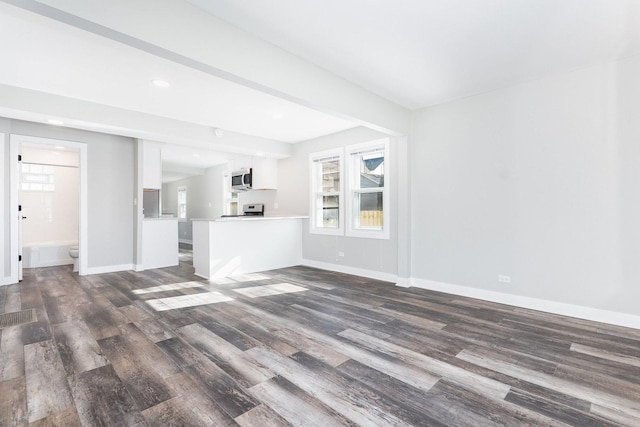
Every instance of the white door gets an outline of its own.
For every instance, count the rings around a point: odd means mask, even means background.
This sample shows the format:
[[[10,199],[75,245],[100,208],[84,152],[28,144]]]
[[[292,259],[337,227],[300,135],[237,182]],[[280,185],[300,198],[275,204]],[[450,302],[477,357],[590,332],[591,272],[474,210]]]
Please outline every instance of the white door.
[[[23,215],[21,195],[22,193],[21,189],[22,181],[22,160],[21,155],[18,155],[18,188],[20,189],[18,192],[18,280],[22,282],[23,276],[23,250],[22,246],[23,242],[23,221],[27,219],[27,217]]]

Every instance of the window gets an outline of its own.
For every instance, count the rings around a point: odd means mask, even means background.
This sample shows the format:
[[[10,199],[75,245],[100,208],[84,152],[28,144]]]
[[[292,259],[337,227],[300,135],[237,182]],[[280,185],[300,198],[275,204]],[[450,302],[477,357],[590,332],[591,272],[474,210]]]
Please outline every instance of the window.
[[[233,190],[231,184],[231,172],[225,172],[223,182],[223,215],[238,215],[238,192]]]
[[[22,163],[21,168],[21,189],[24,191],[34,191],[51,192],[55,191],[55,176],[53,166],[38,164]]]
[[[310,232],[314,233],[385,239],[389,238],[389,191],[388,168],[389,150],[387,138],[362,144],[352,145],[345,148],[310,155]],[[342,183],[346,181],[346,190]]]
[[[327,151],[310,155],[311,215],[310,227],[312,233],[327,234],[343,234],[342,169],[342,150]]]
[[[187,219],[187,191],[186,187],[178,187],[177,192],[178,218],[183,219]]]
[[[388,174],[388,148],[387,139],[346,147],[349,174],[348,201],[349,221],[347,225],[347,235],[360,237],[389,238],[388,215],[388,182],[384,181]]]

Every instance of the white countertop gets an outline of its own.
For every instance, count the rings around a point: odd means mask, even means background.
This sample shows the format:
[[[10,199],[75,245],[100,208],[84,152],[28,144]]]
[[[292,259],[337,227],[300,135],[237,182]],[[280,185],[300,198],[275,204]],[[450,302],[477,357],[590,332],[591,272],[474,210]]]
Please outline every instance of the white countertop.
[[[282,216],[253,216],[231,217],[205,218],[192,218],[191,221],[200,221],[223,222],[249,221],[259,221],[276,220],[299,219],[305,219],[309,216],[299,215],[284,215]]]
[[[147,217],[142,219],[145,221],[149,221],[166,220],[178,220],[178,218],[176,217]]]

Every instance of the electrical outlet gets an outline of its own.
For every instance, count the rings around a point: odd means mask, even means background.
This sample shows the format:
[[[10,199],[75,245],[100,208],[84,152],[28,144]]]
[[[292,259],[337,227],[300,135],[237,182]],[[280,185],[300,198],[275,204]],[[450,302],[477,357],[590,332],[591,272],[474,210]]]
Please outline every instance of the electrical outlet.
[[[345,256],[344,252],[340,251],[339,250],[338,255],[339,257],[343,257]]]
[[[506,275],[498,275],[498,282],[505,283],[511,283],[511,277]]]

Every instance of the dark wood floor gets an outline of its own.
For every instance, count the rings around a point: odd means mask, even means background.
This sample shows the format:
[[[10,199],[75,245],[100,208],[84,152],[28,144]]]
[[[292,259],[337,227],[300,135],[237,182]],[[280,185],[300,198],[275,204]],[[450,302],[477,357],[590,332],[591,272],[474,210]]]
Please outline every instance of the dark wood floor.
[[[138,273],[126,272],[80,277],[67,267],[27,270],[23,283],[0,288],[0,311],[8,312],[36,308],[37,322],[0,330],[0,412],[2,426],[45,425],[253,426],[410,425],[457,426],[506,425],[640,426],[640,331],[557,316],[433,292],[395,287],[389,283],[302,267],[290,268],[210,283],[193,276],[188,254],[183,254],[181,266]]]

